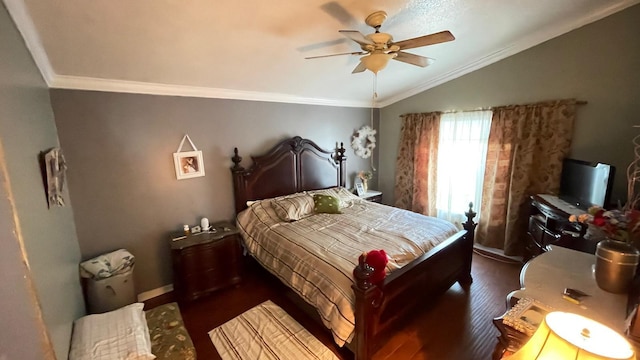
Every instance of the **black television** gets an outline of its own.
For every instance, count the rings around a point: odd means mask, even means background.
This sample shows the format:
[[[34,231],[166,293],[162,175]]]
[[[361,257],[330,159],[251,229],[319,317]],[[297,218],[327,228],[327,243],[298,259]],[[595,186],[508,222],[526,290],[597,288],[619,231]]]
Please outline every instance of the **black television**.
[[[592,206],[597,206],[606,207],[610,202],[611,191],[615,173],[615,167],[609,164],[597,163],[573,159],[564,159],[563,164],[559,194],[559,198],[577,207],[585,210]]]

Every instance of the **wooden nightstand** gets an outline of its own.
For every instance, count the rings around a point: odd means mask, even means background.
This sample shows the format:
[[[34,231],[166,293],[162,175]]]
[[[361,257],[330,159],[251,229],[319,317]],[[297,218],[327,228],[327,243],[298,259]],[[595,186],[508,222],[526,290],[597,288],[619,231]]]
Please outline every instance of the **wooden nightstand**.
[[[180,302],[186,302],[191,301],[222,288],[237,284],[241,281],[242,259],[241,238],[235,226],[229,222],[218,222],[212,224],[212,230],[204,232],[186,235],[182,234],[174,234],[171,239],[171,248],[174,276],[174,289]]]
[[[375,202],[378,203],[382,203],[382,192],[374,190],[367,190],[365,194],[361,197],[369,201]]]

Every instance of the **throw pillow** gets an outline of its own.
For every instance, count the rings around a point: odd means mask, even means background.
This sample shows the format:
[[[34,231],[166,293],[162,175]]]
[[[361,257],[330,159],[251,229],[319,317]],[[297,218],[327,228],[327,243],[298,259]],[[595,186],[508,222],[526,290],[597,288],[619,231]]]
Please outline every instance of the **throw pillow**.
[[[285,221],[296,221],[313,214],[314,202],[312,197],[306,194],[301,194],[299,195],[274,199],[271,205],[276,212],[279,218]]]
[[[326,195],[317,194],[313,195],[314,207],[314,212],[318,213],[341,214],[338,198],[332,196]]]

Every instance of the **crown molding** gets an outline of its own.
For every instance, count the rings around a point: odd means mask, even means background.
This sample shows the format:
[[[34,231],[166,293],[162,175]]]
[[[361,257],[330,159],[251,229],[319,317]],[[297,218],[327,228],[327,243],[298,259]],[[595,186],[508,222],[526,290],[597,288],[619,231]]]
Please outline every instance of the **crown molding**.
[[[11,16],[45,81],[50,88],[130,93],[157,95],[211,98],[258,101],[343,107],[372,107],[370,101],[356,101],[303,97],[285,94],[257,92],[226,89],[152,83],[62,75],[58,75],[54,71],[23,0],[2,0]],[[639,3],[640,0],[631,0],[616,3],[601,11],[583,17],[572,23],[559,25],[550,29],[541,29],[518,42],[501,49],[480,59],[471,62],[401,93],[377,101],[374,108],[380,108],[393,104],[496,62],[578,28],[601,19]]]
[[[35,26],[30,16],[23,0],[3,0],[4,3],[18,30],[21,34],[29,51],[45,82],[50,86],[55,74]]]
[[[345,107],[371,107],[370,101],[356,101],[316,98],[303,97],[285,94],[247,91],[215,88],[188,86],[119,80],[72,76],[60,75],[55,75],[50,85],[51,88],[79,90],[130,93],[157,95],[226,99],[273,102],[313,105]]]
[[[430,89],[506,58],[576,29],[602,19],[617,12],[621,11],[629,7],[640,3],[640,0],[633,0],[615,4],[599,12],[593,13],[583,17],[572,23],[564,23],[555,27],[542,29],[524,38],[519,42],[512,44],[484,57],[468,63],[460,67],[401,93],[395,95],[379,101],[379,107],[385,107]]]

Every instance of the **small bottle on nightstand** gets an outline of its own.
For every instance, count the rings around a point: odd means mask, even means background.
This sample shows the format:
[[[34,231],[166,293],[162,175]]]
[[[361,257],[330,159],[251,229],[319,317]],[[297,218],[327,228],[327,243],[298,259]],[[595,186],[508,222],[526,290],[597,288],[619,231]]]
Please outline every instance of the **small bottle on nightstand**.
[[[204,217],[201,220],[200,224],[201,224],[202,231],[208,231],[210,226],[208,218]]]

